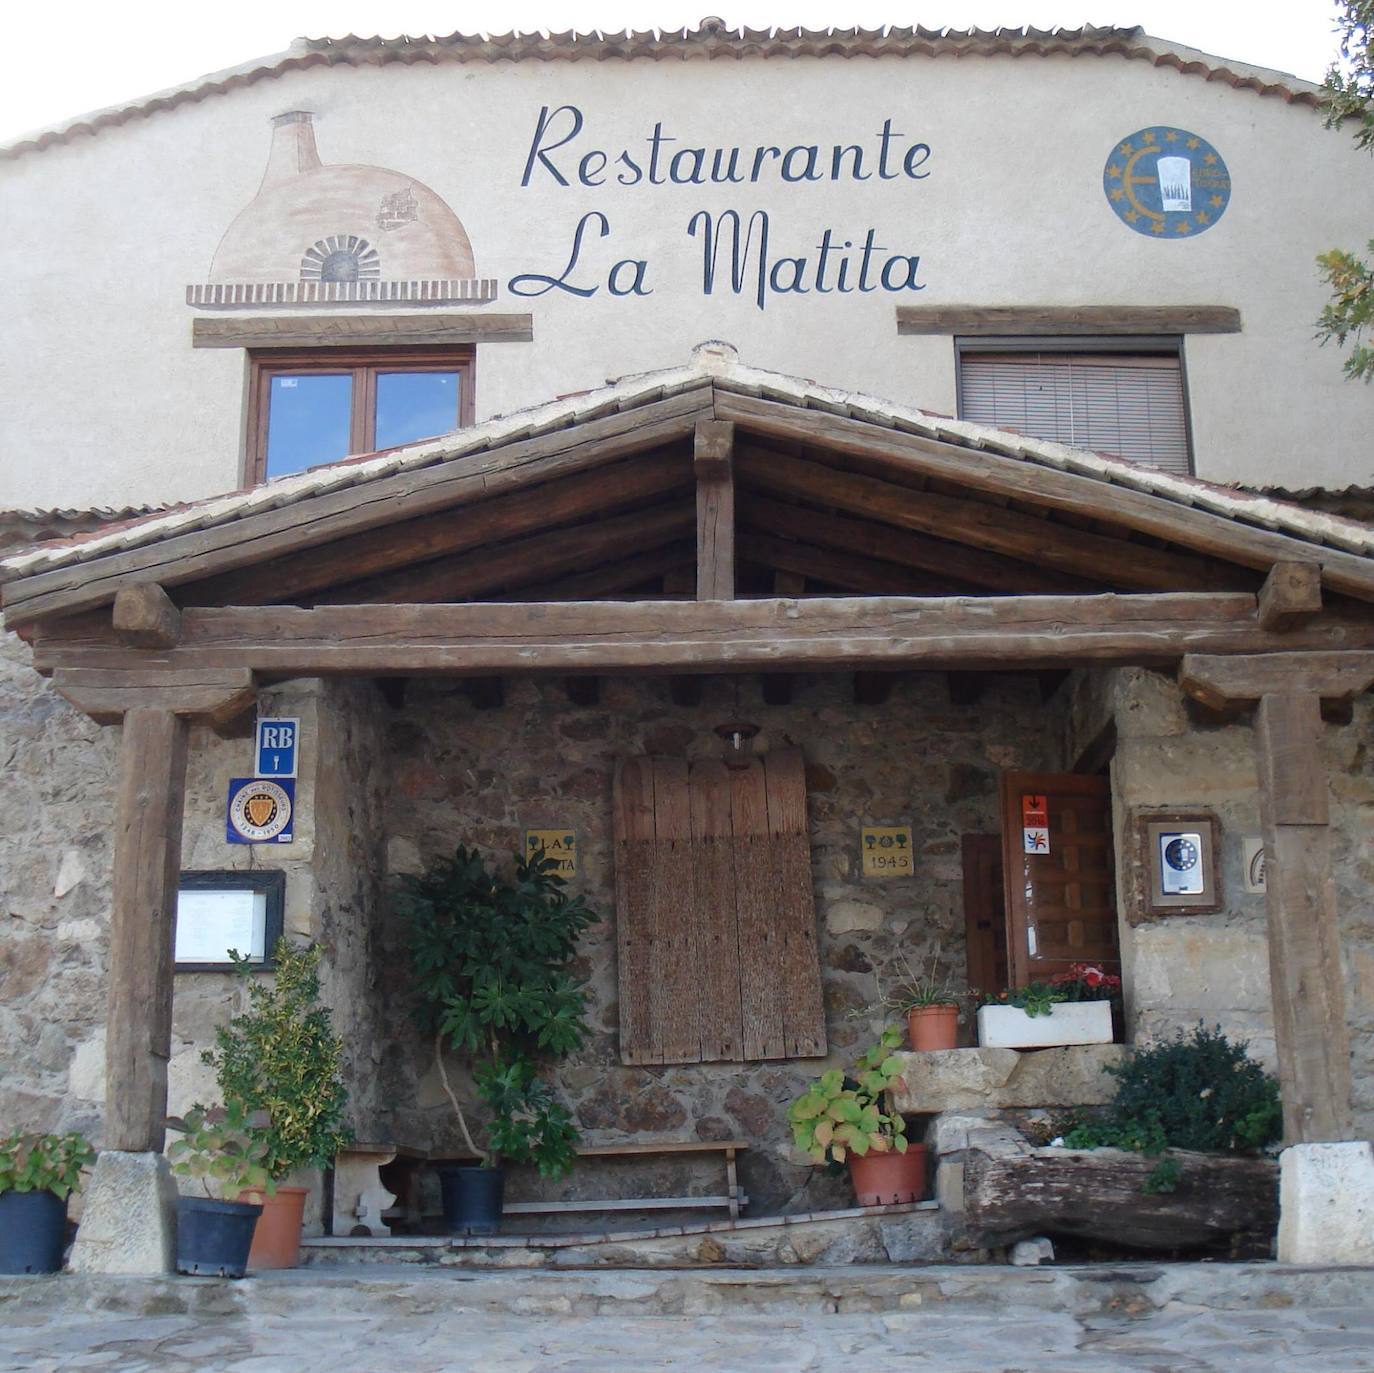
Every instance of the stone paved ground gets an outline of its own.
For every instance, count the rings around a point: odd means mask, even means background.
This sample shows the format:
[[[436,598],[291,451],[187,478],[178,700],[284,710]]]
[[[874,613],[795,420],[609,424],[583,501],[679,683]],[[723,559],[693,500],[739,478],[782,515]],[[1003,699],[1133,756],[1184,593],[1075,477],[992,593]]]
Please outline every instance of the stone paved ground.
[[[898,1288],[887,1269],[876,1311],[850,1311],[864,1285],[854,1269],[819,1301],[814,1281],[790,1288],[769,1277],[753,1294],[740,1287],[700,1315],[661,1313],[682,1296],[658,1275],[651,1284],[598,1285],[569,1274],[562,1283],[487,1285],[488,1279],[335,1279],[332,1285],[270,1277],[232,1287],[203,1282],[187,1301],[188,1285],[129,1280],[74,1286],[80,1279],[14,1280],[0,1285],[0,1373],[116,1370],[120,1373],[466,1373],[638,1373],[642,1370],[702,1370],[706,1373],[799,1373],[859,1362],[865,1369],[951,1373],[1252,1373],[1356,1373],[1374,1369],[1374,1273],[1299,1274],[1290,1286],[1272,1264],[1260,1285],[1241,1290],[1230,1276],[1193,1266],[1141,1284],[1076,1284],[1010,1272],[988,1285]],[[688,1307],[702,1303],[702,1287],[682,1274]]]

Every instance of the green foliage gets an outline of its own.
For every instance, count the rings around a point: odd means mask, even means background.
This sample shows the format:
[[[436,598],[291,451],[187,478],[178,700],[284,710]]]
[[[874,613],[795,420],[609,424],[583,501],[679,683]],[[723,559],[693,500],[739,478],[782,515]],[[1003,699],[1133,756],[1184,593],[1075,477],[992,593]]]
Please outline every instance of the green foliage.
[[[906,1152],[905,1120],[892,1106],[891,1092],[903,1087],[903,1060],[892,1052],[902,1044],[903,1032],[899,1027],[887,1027],[878,1043],[858,1059],[850,1076],[840,1069],[825,1071],[788,1109],[796,1145],[818,1163],[844,1163],[851,1154],[862,1157],[869,1153]]]
[[[936,945],[927,970],[917,970],[904,953],[900,957],[901,979],[889,995],[882,996],[880,1005],[884,1008],[902,1014],[914,1009],[950,1005],[960,1006],[971,995],[967,985],[940,971],[940,946]]]
[[[479,1096],[491,1114],[489,1164],[504,1159],[535,1164],[545,1176],[558,1177],[570,1170],[578,1137],[570,1115],[535,1073],[538,1058],[565,1056],[581,1046],[587,1032],[583,986],[569,971],[579,936],[597,918],[580,897],[570,894],[553,861],[539,853],[528,859],[516,853],[513,878],[507,879],[487,864],[476,850],[458,846],[452,859],[441,860],[419,877],[405,877],[396,904],[407,919],[419,1024],[452,1050],[470,1057]],[[468,1130],[461,1110],[453,1099],[462,1129]]]
[[[1357,148],[1374,153],[1374,54],[1369,43],[1374,30],[1374,0],[1344,0],[1337,18],[1341,62],[1331,67],[1323,89],[1327,127],[1343,131],[1349,122],[1354,124],[1353,137]],[[1343,348],[1350,339],[1354,344],[1342,367],[1350,379],[1374,380],[1374,347],[1362,340],[1374,324],[1374,238],[1368,244],[1369,261],[1362,260],[1353,252],[1333,248],[1317,258],[1323,281],[1332,288],[1332,297],[1318,321],[1318,336],[1324,343],[1333,340]]]
[[[1021,987],[1006,989],[985,1004],[997,1006],[1012,1006],[1023,1010],[1029,1018],[1050,1014],[1054,1005],[1065,1002],[1069,998],[1064,990],[1047,983],[1033,982]]]
[[[78,1132],[64,1134],[18,1134],[0,1139],[0,1193],[13,1192],[49,1191],[63,1201],[79,1185],[81,1170],[93,1162],[96,1154],[88,1141]]]
[[[212,1195],[212,1185],[222,1199],[235,1200],[243,1190],[258,1189],[271,1196],[277,1184],[268,1166],[270,1147],[262,1132],[266,1113],[249,1114],[238,1101],[228,1106],[205,1107],[197,1103],[181,1118],[168,1118],[167,1125],[184,1137],[172,1142],[167,1151],[173,1172],[200,1181],[208,1197]]]
[[[231,957],[247,988],[250,1008],[217,1030],[215,1049],[202,1052],[203,1062],[214,1067],[225,1105],[245,1116],[262,1111],[261,1123],[248,1126],[251,1136],[267,1148],[262,1162],[274,1180],[279,1180],[298,1167],[326,1167],[352,1136],[342,1123],[348,1095],[340,1074],[342,1043],[333,1031],[328,1009],[319,1004],[319,949],[295,949],[283,938],[275,949],[276,973],[271,983],[250,972],[248,961],[231,951]]]
[[[1122,1064],[1106,1069],[1119,1079],[1114,1099],[1104,1118],[1078,1121],[1064,1133],[1064,1146],[1071,1148],[1117,1147],[1157,1156],[1170,1148],[1204,1152],[1254,1152],[1279,1139],[1282,1117],[1278,1085],[1249,1055],[1245,1044],[1230,1041],[1218,1028],[1210,1032],[1201,1023],[1189,1036],[1180,1031],[1173,1039],[1142,1050]],[[1173,1191],[1180,1172],[1176,1160],[1162,1159],[1144,1186],[1147,1192]]]

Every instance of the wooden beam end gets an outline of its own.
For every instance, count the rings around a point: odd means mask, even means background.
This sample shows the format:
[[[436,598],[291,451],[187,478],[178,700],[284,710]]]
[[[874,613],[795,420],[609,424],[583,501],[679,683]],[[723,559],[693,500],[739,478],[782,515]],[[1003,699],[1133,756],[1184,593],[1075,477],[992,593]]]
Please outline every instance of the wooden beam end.
[[[162,586],[154,582],[138,582],[123,587],[116,593],[112,614],[114,628],[122,641],[136,647],[151,648],[170,648],[178,644],[181,633],[181,614]]]
[[[1269,631],[1282,632],[1298,628],[1318,615],[1322,609],[1321,569],[1319,562],[1285,561],[1273,565],[1258,595],[1257,615],[1261,628]]]

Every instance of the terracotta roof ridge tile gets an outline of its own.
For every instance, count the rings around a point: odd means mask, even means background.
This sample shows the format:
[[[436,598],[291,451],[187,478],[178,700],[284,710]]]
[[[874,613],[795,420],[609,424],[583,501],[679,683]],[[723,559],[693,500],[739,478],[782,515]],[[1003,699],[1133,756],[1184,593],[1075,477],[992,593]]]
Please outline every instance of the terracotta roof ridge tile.
[[[929,29],[922,26],[824,29],[735,28],[711,19],[694,28],[644,31],[480,34],[361,36],[295,39],[289,49],[30,133],[0,148],[0,160],[11,159],[259,82],[320,66],[457,61],[700,60],[793,57],[964,56],[1115,56],[1149,63],[1259,94],[1311,106],[1320,104],[1320,87],[1288,73],[1243,64],[1152,36],[1137,26],[1083,26],[1076,28]]]

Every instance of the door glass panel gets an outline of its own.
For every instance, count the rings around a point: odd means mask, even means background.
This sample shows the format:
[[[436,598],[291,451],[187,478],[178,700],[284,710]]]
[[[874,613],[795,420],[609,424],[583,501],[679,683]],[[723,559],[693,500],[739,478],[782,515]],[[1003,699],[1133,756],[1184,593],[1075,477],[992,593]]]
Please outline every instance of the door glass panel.
[[[297,472],[315,465],[339,460],[349,453],[352,386],[352,376],[346,373],[339,375],[275,375],[271,377],[268,422],[266,475],[272,477]]]
[[[460,375],[457,371],[385,372],[377,375],[375,445],[378,450],[402,445],[449,432],[458,428]]]

